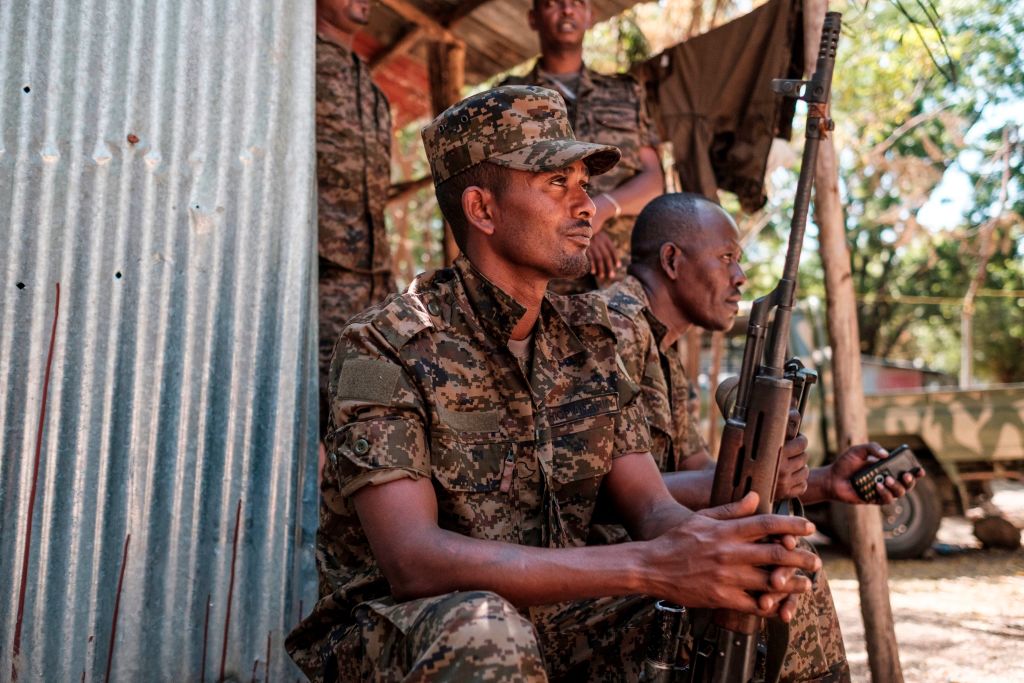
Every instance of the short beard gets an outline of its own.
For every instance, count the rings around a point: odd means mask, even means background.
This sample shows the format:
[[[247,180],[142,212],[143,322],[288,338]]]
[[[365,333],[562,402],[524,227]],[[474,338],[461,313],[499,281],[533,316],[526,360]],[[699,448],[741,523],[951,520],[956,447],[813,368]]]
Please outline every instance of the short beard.
[[[590,269],[590,261],[585,251],[573,254],[561,254],[556,264],[557,276],[558,279],[574,279],[582,277],[588,273]]]

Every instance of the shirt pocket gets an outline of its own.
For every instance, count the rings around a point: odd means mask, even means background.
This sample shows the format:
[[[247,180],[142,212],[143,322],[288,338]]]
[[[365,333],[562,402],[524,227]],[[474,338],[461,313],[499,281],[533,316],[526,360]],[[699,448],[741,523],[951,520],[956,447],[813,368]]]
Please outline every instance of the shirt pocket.
[[[610,470],[614,440],[614,418],[618,408],[618,394],[610,393],[574,401],[551,408],[549,414],[552,450],[551,478],[556,491],[561,491],[583,482],[602,477]]]
[[[594,123],[594,135],[587,139],[604,144],[609,144],[618,147],[621,154],[620,161],[611,171],[617,178],[615,187],[623,181],[639,173],[641,168],[639,148],[647,142],[640,140],[639,125],[635,106],[625,106],[615,103],[608,103],[591,109]]]
[[[441,432],[432,436],[431,443],[433,477],[444,490],[455,493],[486,493],[494,491],[500,487],[502,467],[511,446],[510,441],[482,440],[466,440],[453,433]]]

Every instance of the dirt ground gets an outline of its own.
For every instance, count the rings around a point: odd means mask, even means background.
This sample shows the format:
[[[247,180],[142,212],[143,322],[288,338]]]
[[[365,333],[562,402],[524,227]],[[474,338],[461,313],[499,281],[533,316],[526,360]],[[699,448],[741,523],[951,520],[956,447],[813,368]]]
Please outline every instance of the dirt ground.
[[[963,517],[944,519],[936,545],[927,559],[890,562],[890,593],[903,672],[906,683],[1024,683],[1024,551],[984,550],[973,536],[971,522]],[[820,546],[839,615],[855,683],[870,680],[856,577],[852,560],[835,549]],[[1004,484],[995,489],[994,503],[1019,527],[1024,527],[1024,484]]]

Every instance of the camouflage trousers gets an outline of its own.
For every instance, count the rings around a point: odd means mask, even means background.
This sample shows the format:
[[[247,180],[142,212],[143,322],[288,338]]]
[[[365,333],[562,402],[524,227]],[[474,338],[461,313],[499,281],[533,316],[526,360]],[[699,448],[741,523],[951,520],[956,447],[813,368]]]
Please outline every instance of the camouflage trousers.
[[[318,290],[319,310],[319,377],[321,432],[326,428],[327,381],[332,353],[341,331],[349,319],[372,305],[382,302],[397,289],[393,276],[390,272],[360,273],[345,269],[320,257]]]
[[[838,616],[823,567],[814,577],[811,591],[800,596],[794,617],[788,626],[788,644],[785,651],[780,676],[780,683],[850,683],[850,674]],[[628,540],[628,535],[620,525],[593,525],[588,545],[612,544]],[[800,541],[802,548],[813,552],[813,546],[804,541]],[[687,640],[687,647],[692,648],[692,640]]]
[[[814,578],[812,590],[800,597],[795,616],[789,626],[789,641],[780,677],[781,683],[850,683],[850,673],[838,618],[825,571],[823,567]]]
[[[318,681],[451,681],[456,682],[499,681],[530,683],[544,681],[637,681],[643,657],[642,643],[648,629],[654,600],[644,597],[603,598],[535,607],[520,611],[495,593],[472,590],[395,604],[391,599],[366,602],[356,608],[356,623],[334,647],[334,652],[321,660],[328,664],[324,678],[314,677]]]

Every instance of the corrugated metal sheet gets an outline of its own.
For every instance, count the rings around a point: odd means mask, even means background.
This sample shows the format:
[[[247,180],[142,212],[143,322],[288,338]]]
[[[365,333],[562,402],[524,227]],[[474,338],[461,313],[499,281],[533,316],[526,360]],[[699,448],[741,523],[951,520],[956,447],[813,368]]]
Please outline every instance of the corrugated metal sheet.
[[[315,530],[315,394],[313,2],[235,0],[6,0],[0,4],[0,444],[0,679],[48,681],[160,681],[293,679],[296,673],[282,647],[283,637],[316,595],[311,536]],[[37,441],[58,281],[60,302],[41,440]],[[12,663],[16,637],[21,655]]]

